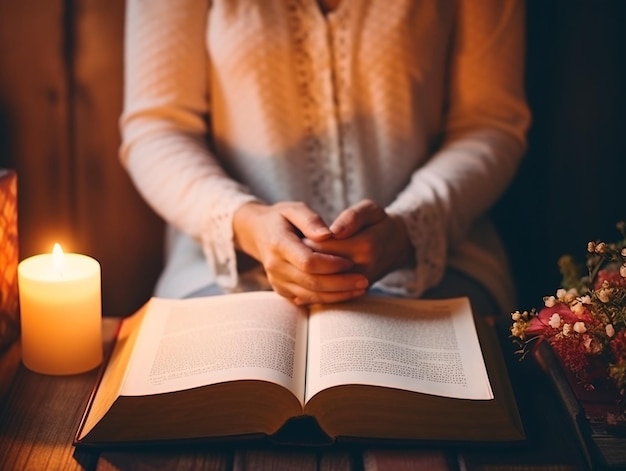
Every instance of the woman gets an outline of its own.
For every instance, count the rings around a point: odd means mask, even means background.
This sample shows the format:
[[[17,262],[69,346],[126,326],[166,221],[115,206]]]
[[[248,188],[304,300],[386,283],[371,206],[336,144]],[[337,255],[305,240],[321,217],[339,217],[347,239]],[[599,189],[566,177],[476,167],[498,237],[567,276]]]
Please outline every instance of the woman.
[[[523,91],[524,2],[494,0],[340,0],[181,0],[177,1],[129,0],[127,14],[125,102],[121,123],[122,137],[121,159],[142,195],[169,224],[167,262],[155,294],[178,297],[216,292],[271,288],[298,304],[345,301],[373,289],[408,296],[469,295],[478,311],[510,310],[514,300],[505,255],[485,214],[511,182],[525,148],[529,114]]]

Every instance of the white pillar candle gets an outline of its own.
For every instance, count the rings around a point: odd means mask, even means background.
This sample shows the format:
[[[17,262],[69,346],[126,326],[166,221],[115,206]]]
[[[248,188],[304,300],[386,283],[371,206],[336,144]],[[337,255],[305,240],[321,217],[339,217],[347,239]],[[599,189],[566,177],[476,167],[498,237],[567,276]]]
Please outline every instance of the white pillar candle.
[[[69,375],[91,370],[102,362],[103,352],[101,328],[101,283],[100,264],[94,259],[85,255],[70,253],[64,254],[57,243],[52,254],[41,254],[23,260],[18,266],[18,280],[20,308],[22,351],[22,360],[26,367],[36,372],[55,375]]]

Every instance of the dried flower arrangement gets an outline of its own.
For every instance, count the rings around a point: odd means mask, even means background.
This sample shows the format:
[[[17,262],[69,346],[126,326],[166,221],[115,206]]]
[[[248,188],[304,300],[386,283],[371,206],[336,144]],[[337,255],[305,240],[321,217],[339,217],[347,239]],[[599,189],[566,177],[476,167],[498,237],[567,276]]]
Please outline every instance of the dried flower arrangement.
[[[561,362],[587,390],[594,389],[593,379],[599,374],[614,383],[619,393],[619,414],[609,413],[607,419],[610,423],[626,424],[626,223],[620,222],[617,226],[622,236],[621,240],[612,243],[600,242],[588,242],[586,258],[586,275],[571,255],[562,256],[558,263],[562,276],[562,286],[555,295],[543,297],[544,305],[540,310],[516,311],[512,313],[511,337],[521,347],[517,352],[523,359],[536,342],[547,341]]]

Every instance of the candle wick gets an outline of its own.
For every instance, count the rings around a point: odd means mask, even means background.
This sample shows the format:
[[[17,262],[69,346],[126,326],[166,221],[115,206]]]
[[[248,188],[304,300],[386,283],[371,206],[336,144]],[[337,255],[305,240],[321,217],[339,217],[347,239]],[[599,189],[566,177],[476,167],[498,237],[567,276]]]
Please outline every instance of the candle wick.
[[[64,278],[65,268],[65,258],[62,250],[59,244],[55,244],[53,251],[53,268],[55,272],[60,278]]]

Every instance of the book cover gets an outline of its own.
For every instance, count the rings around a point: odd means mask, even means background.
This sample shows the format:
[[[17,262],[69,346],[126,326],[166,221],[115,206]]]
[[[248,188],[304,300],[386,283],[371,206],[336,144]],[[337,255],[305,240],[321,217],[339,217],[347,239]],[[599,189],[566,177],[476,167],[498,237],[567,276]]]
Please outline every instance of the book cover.
[[[17,176],[14,170],[0,169],[0,354],[9,348],[19,335],[18,298],[17,274],[18,256],[17,199]]]
[[[607,413],[616,410],[617,391],[612,390],[608,384],[600,386],[593,391],[588,391],[578,384],[573,376],[567,374],[553,350],[547,342],[541,342],[534,351],[534,355],[541,368],[546,372],[559,396],[570,419],[589,469],[626,469],[626,434],[611,429],[606,419]]]

